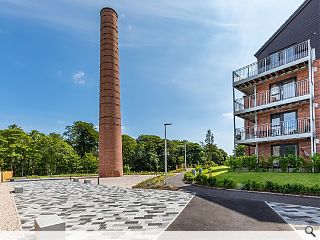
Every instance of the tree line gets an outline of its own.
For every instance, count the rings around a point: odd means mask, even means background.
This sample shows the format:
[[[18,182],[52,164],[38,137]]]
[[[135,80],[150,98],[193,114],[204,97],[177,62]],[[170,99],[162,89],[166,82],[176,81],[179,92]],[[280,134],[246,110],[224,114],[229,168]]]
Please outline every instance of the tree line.
[[[97,173],[98,167],[98,132],[93,124],[81,121],[76,121],[71,126],[67,126],[63,134],[53,133],[45,134],[35,130],[28,132],[16,125],[11,125],[6,129],[0,130],[0,169],[5,170],[10,170],[14,172],[14,176],[53,175],[79,173]],[[127,135],[122,136],[124,171],[126,172],[133,171],[137,172],[146,171],[160,172],[164,170],[164,139],[158,136],[150,135],[142,135],[135,139]],[[167,140],[168,152],[168,169],[171,170],[182,167],[184,163],[184,145],[186,144],[187,165],[210,164],[222,164],[228,157],[227,153],[215,144],[212,132],[208,130],[204,143],[195,143],[187,141],[173,140]]]

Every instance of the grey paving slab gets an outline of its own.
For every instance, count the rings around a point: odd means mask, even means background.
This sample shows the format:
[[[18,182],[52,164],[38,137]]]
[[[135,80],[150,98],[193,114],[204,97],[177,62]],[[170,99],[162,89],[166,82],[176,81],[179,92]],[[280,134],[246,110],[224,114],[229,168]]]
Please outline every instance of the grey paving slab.
[[[179,214],[192,197],[191,194],[178,191],[161,191],[155,190],[133,189],[100,185],[86,184],[64,180],[59,181],[44,181],[22,182],[18,184],[24,187],[24,192],[17,194],[13,193],[23,230],[33,230],[34,219],[41,215],[47,215],[56,214],[66,222],[66,229],[71,231],[76,230],[86,231],[107,230],[137,230],[141,231],[159,229],[165,229],[170,222]]]
[[[306,226],[310,225],[315,229],[320,230],[320,208],[299,205],[287,204],[283,203],[267,202],[268,205],[276,212],[288,223],[296,230],[300,230],[305,228]]]

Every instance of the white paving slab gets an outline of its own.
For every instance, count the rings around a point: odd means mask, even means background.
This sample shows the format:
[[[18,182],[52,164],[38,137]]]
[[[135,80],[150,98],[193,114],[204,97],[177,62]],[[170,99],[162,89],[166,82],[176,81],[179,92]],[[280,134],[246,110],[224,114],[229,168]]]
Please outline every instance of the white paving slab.
[[[163,230],[183,209],[193,196],[188,193],[177,191],[164,191],[152,190],[132,189],[90,184],[86,184],[64,180],[60,181],[47,181],[19,182],[19,185],[24,187],[24,192],[17,194],[13,193],[20,218],[23,230],[33,230],[34,219],[41,215],[56,214],[66,222],[66,229],[72,231],[77,230],[81,231],[92,230],[110,230],[114,231],[133,230],[137,231],[154,230]]]

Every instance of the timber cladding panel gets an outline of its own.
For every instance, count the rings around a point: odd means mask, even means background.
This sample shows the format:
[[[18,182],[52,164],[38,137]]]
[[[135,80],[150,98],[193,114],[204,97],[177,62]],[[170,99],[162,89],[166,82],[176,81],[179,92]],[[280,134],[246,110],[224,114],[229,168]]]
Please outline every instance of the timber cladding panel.
[[[118,15],[112,8],[103,8],[100,13],[101,17],[100,40],[100,95],[99,138],[99,177],[119,177],[123,175],[122,145],[121,126],[120,94],[119,61],[118,36]]]
[[[309,38],[311,41],[311,46],[316,49],[316,54],[317,58],[320,58],[320,20],[319,22],[320,14],[320,0],[306,0],[301,6],[267,42],[258,51],[255,55],[259,61],[260,60],[278,51],[288,47],[308,40]]]

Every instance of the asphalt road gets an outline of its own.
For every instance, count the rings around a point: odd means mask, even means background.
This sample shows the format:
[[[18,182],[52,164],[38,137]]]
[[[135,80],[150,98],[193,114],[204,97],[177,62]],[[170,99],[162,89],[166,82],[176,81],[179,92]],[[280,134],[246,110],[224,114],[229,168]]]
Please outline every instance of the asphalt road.
[[[265,201],[292,204],[303,205],[307,206],[320,207],[320,202],[319,198],[288,196],[278,194],[258,193],[254,193],[242,191],[223,190],[206,188],[183,183],[183,173],[168,179],[168,184],[178,187],[181,190],[196,193],[194,197],[182,212],[167,229],[167,231],[289,231],[293,230],[284,220],[265,203]]]

